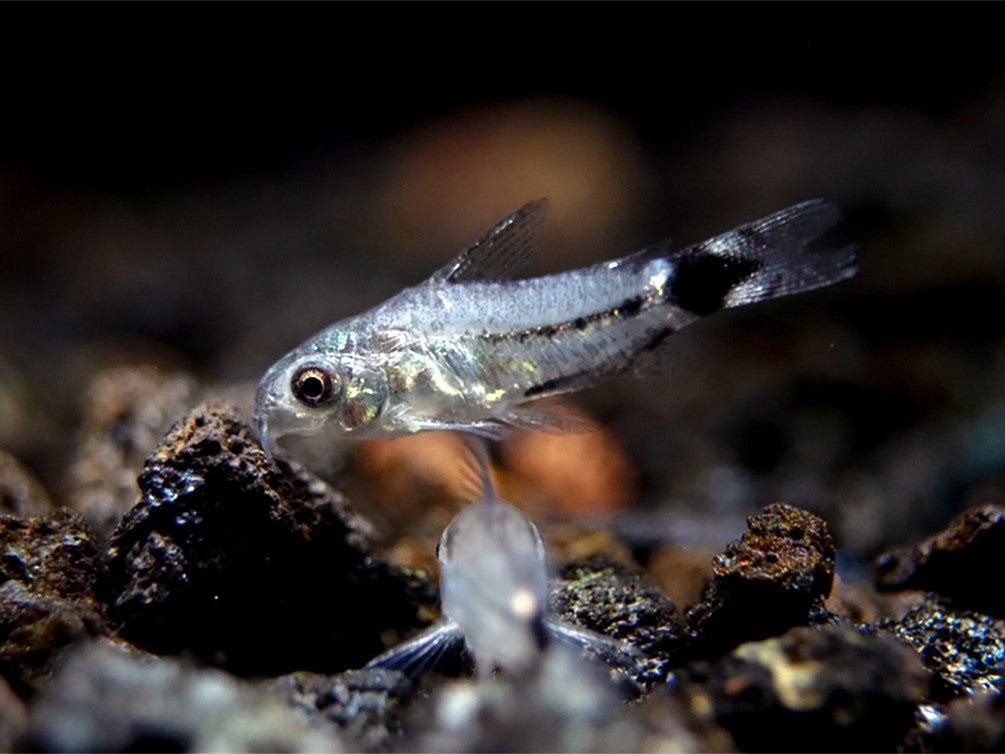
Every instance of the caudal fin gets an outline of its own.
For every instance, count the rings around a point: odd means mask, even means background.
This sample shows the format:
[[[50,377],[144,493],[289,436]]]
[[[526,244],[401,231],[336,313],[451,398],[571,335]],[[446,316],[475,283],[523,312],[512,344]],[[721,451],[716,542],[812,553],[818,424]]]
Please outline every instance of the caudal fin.
[[[676,267],[669,293],[674,304],[698,315],[709,314],[721,308],[740,306],[762,300],[820,288],[853,276],[857,271],[854,245],[836,246],[827,243],[825,235],[840,222],[841,216],[836,206],[818,199],[803,202],[670,255]]]

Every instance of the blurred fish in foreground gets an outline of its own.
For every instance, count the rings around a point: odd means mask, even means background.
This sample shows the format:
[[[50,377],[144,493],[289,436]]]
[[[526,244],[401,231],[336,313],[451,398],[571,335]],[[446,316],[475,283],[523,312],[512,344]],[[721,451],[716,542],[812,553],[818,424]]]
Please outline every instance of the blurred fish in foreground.
[[[489,475],[488,456],[481,440],[472,440],[471,477],[479,497],[453,519],[443,533],[436,551],[441,570],[440,587],[443,618],[421,634],[372,660],[366,667],[394,668],[414,677],[431,670],[451,670],[462,666],[465,647],[470,653],[481,676],[500,670],[514,676],[528,675],[546,654],[566,651],[557,647],[572,644],[606,660],[632,661],[637,652],[629,645],[558,620],[547,614],[548,574],[544,545],[536,526],[521,512],[496,496]]]
[[[823,236],[839,222],[836,206],[813,199],[675,252],[666,241],[623,258],[564,273],[529,279],[511,280],[536,250],[548,203],[539,199],[510,215],[422,284],[405,290],[376,308],[327,327],[279,360],[262,377],[256,394],[255,423],[264,446],[272,452],[283,434],[312,434],[325,430],[355,439],[391,437],[434,429],[452,429],[498,438],[507,426],[570,429],[578,423],[568,415],[530,402],[583,388],[614,374],[639,369],[671,333],[717,310],[823,287],[852,276],[856,272],[854,246],[828,247]]]

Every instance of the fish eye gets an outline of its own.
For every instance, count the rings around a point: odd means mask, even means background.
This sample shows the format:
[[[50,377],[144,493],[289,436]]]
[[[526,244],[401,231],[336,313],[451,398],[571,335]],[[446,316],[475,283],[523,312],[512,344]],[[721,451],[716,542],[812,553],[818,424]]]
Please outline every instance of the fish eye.
[[[300,402],[312,408],[320,406],[330,401],[334,396],[334,382],[329,371],[318,365],[308,365],[296,370],[291,381],[291,388],[294,395]]]

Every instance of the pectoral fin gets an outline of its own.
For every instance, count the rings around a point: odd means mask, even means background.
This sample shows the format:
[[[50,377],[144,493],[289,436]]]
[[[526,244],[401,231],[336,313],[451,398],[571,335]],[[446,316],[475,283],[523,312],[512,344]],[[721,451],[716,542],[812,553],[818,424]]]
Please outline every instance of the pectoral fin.
[[[464,638],[456,624],[451,620],[441,620],[425,631],[376,657],[365,665],[365,669],[384,668],[398,670],[414,679],[425,673],[434,671],[449,675],[456,675],[470,663],[465,646]]]
[[[606,664],[623,667],[630,667],[644,657],[638,649],[627,643],[554,618],[548,618],[546,625],[549,634],[559,641],[585,650],[599,659]]]
[[[503,415],[503,421],[517,427],[545,432],[586,434],[597,430],[597,426],[593,420],[568,404],[548,399],[518,405],[511,408]]]

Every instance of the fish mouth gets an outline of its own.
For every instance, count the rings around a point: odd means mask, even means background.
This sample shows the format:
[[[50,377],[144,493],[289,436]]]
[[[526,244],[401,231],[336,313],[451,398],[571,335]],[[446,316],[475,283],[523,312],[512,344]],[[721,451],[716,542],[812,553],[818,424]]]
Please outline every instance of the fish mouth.
[[[257,405],[252,417],[252,430],[261,447],[270,460],[274,460],[277,447],[276,442],[279,438],[270,433],[269,426],[270,412],[266,409]]]
[[[270,460],[274,460],[276,447],[275,442],[276,438],[271,437],[268,430],[269,418],[267,413],[255,410],[252,420],[252,429],[262,448]]]
[[[279,408],[272,397],[264,380],[258,386],[256,393],[255,407],[252,416],[252,430],[262,448],[268,457],[273,460],[278,449],[277,442],[283,433],[276,433],[277,428],[274,421],[271,422],[272,426],[270,432],[270,421]]]
[[[252,416],[252,430],[264,452],[273,461],[280,452],[279,440],[291,434],[313,434],[318,430],[311,425],[305,423],[306,417],[293,411],[273,398],[267,389],[260,388]]]

